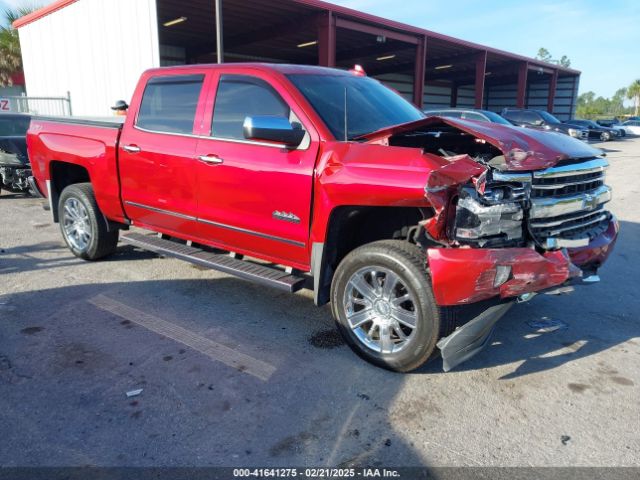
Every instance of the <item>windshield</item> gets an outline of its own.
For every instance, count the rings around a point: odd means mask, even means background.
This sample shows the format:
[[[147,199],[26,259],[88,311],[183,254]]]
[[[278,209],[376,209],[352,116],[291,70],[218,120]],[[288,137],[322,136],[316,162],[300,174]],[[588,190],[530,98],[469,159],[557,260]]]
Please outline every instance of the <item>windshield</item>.
[[[483,111],[483,115],[490,119],[491,122],[506,125],[513,126],[513,124],[504,118],[500,115],[496,113],[488,111]]]
[[[349,140],[391,126],[414,121],[424,118],[424,114],[403,98],[377,81],[368,77],[340,75],[322,75],[292,74],[287,76],[301,92],[323,120],[337,140]],[[345,122],[347,126],[345,136]],[[345,116],[345,103],[347,112]]]
[[[545,111],[540,111],[540,116],[548,123],[561,123],[556,117],[549,113]]]
[[[27,117],[16,116],[10,115],[6,116],[0,115],[0,136],[26,136],[27,131],[31,120]]]

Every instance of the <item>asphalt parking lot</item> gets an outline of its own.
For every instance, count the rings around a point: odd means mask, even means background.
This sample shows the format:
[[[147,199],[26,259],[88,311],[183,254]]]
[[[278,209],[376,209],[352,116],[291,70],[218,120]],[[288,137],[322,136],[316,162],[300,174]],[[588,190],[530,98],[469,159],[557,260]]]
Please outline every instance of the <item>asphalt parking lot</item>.
[[[395,374],[373,367],[357,357],[336,337],[328,308],[314,308],[310,293],[288,295],[126,246],[106,262],[88,263],[71,256],[40,200],[1,193],[0,205],[0,466],[333,466],[338,465],[431,466],[640,466],[640,325],[639,266],[640,256],[640,138],[601,144],[612,164],[607,177],[615,196],[610,206],[621,222],[621,234],[615,251],[601,272],[602,282],[561,297],[540,296],[511,310],[500,323],[489,348],[450,373],[443,373],[439,359],[413,374]],[[568,328],[540,334],[528,323],[543,320],[561,320]],[[142,388],[140,395],[127,397],[126,392]]]

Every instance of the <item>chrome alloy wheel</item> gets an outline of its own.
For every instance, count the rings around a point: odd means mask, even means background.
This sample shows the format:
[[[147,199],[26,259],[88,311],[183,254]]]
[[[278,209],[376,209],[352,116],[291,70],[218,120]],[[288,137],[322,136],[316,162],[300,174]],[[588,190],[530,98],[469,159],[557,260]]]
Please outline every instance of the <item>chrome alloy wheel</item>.
[[[344,309],[349,326],[361,343],[374,351],[385,354],[396,353],[402,350],[408,343],[417,328],[418,314],[414,297],[400,277],[389,269],[381,267],[365,267],[354,273],[348,281],[343,300]]]
[[[84,251],[88,247],[92,237],[91,225],[88,212],[82,203],[77,198],[69,198],[64,202],[63,217],[63,225],[66,238],[73,248],[80,251]]]

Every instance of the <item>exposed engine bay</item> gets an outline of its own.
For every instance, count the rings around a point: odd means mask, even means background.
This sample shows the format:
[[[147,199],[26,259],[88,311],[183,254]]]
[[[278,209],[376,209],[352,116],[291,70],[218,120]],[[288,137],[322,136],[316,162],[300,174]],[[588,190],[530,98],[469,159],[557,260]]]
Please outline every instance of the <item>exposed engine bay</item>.
[[[421,148],[424,152],[448,158],[455,157],[459,155],[467,155],[482,164],[489,165],[505,161],[500,150],[483,140],[446,124],[439,124],[426,127],[419,130],[402,134],[389,139],[389,145],[413,148]]]

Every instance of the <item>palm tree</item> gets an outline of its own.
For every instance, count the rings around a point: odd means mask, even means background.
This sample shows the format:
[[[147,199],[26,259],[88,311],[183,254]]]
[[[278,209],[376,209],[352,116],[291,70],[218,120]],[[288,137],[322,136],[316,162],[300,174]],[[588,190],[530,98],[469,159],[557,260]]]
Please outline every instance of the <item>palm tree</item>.
[[[636,79],[627,89],[627,98],[634,100],[635,110],[635,116],[638,116],[640,107],[640,79]]]
[[[11,85],[11,77],[16,73],[22,71],[22,60],[18,32],[12,27],[12,23],[19,18],[28,14],[35,10],[35,7],[22,7],[14,10],[7,9],[2,16],[0,23],[5,25],[0,26],[0,87]]]

